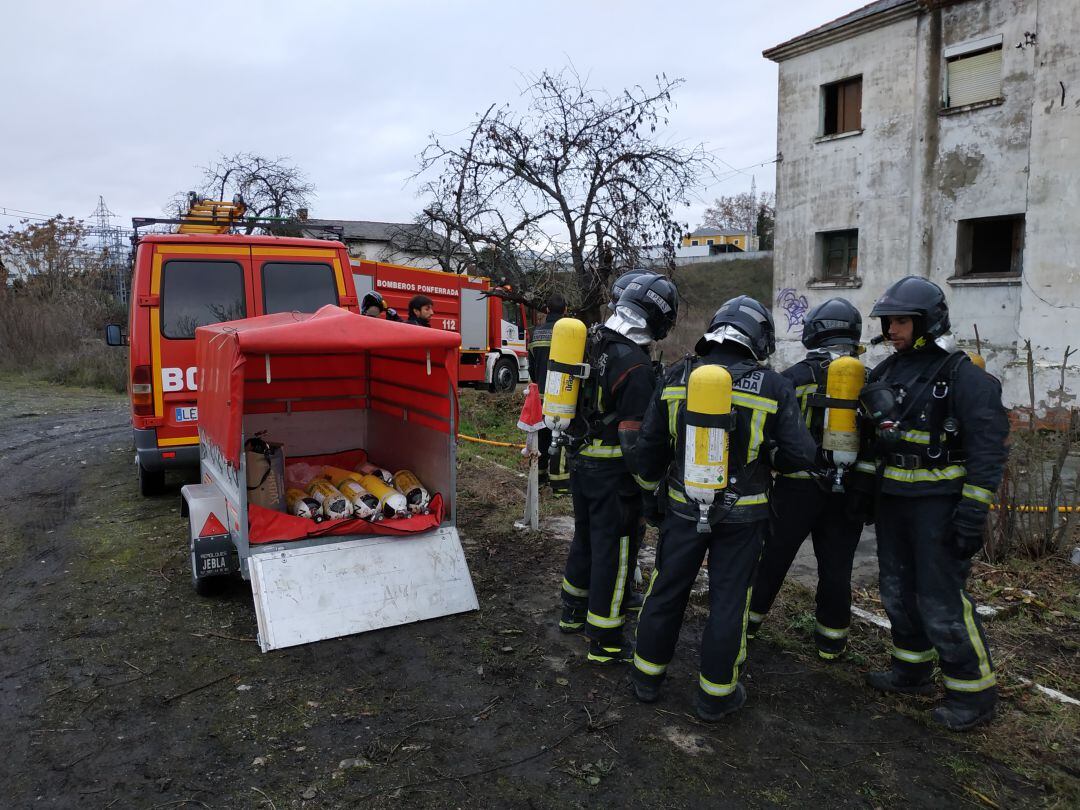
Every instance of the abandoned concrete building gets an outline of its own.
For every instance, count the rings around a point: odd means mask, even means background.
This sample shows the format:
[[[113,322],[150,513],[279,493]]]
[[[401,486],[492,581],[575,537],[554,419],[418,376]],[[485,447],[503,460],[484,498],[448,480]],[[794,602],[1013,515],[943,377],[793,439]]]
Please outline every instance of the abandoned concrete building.
[[[865,315],[888,284],[910,273],[930,278],[946,290],[955,334],[963,348],[974,347],[976,326],[989,370],[1003,380],[1006,403],[1028,404],[1026,340],[1033,349],[1038,409],[1060,405],[1063,356],[1067,346],[1080,347],[1080,47],[1080,5],[1074,0],[880,0],[763,52],[779,65],[778,142],[775,249],[775,301],[780,363],[798,357],[803,315],[810,306],[835,295],[850,298]],[[1080,363],[1072,360],[1065,371],[1065,390],[1080,394]],[[864,321],[864,340],[880,332],[879,322]],[[875,349],[869,362],[884,356],[884,349]]]

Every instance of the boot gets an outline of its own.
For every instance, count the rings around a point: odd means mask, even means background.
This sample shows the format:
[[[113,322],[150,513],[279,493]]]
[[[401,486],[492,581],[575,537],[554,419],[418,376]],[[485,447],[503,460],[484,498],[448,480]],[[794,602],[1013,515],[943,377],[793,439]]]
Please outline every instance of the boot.
[[[866,673],[865,678],[867,684],[876,690],[887,693],[894,693],[910,695],[928,695],[933,693],[934,689],[932,675],[928,674],[922,678],[902,674],[894,670],[883,671]]]
[[[748,617],[746,628],[746,636],[747,640],[751,640],[755,639],[760,629],[763,622],[763,617],[759,619],[755,619],[752,617]]]
[[[568,634],[577,633],[582,631],[585,625],[587,616],[587,608],[566,604],[564,603],[560,620],[558,626],[561,633]]]
[[[842,654],[846,648],[847,639],[829,639],[815,633],[815,641],[818,657],[823,660],[830,661],[838,659]]]
[[[996,686],[982,691],[973,693],[964,693],[947,690],[945,699],[931,710],[931,719],[948,730],[956,732],[966,731],[993,720],[997,699]]]
[[[747,697],[746,689],[741,682],[737,682],[734,691],[725,697],[716,697],[705,694],[699,690],[696,701],[695,710],[698,718],[706,722],[716,722],[742,708],[745,704]]]
[[[654,703],[659,699],[662,676],[649,676],[641,673],[636,669],[632,671],[630,679],[633,692],[637,700],[646,703]]]
[[[592,640],[587,657],[588,663],[596,665],[607,665],[625,663],[633,661],[633,649],[631,645],[621,640],[600,641]]]

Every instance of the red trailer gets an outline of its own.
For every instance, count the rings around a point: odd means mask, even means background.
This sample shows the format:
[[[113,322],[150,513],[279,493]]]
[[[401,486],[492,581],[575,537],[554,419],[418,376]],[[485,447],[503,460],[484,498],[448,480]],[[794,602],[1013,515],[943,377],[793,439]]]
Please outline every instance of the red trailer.
[[[359,301],[369,292],[376,291],[406,319],[408,301],[417,294],[428,295],[434,302],[435,314],[431,322],[432,327],[461,334],[458,380],[461,385],[486,386],[495,391],[512,391],[519,382],[528,382],[526,311],[521,304],[484,294],[492,289],[491,279],[370,261],[353,261],[352,265],[354,286]]]
[[[313,315],[285,313],[199,327],[196,331],[201,484],[183,487],[184,509],[189,518],[193,584],[201,592],[216,578],[237,573],[251,582],[263,651],[476,609],[477,602],[455,525],[458,335],[366,317],[327,305]],[[355,517],[317,522],[251,503],[246,442],[255,435],[283,446],[287,465],[334,466],[351,470],[366,459],[395,470],[409,469],[434,493],[429,512],[374,522]]]

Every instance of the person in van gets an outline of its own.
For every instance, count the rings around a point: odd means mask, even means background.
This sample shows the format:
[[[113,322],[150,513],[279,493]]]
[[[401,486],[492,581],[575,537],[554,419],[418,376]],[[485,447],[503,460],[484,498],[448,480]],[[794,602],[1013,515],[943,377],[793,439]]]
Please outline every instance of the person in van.
[[[388,307],[382,295],[374,290],[366,294],[362,300],[361,309],[361,314],[367,316],[376,318],[385,313],[385,319],[389,321],[402,321],[395,308]]]
[[[410,300],[408,306],[409,314],[407,322],[411,324],[427,327],[430,327],[430,320],[434,313],[434,308],[433,301],[427,296],[419,293]]]

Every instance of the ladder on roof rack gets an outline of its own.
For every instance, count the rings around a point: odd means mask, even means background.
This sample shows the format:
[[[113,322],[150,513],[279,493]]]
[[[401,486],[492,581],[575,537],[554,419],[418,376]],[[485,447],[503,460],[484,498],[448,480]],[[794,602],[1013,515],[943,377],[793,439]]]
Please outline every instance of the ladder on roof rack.
[[[239,199],[228,201],[199,200],[194,198],[190,201],[188,213],[182,217],[182,221],[176,232],[180,233],[207,234],[223,234],[228,232],[235,222],[241,219],[246,211],[246,205]]]

